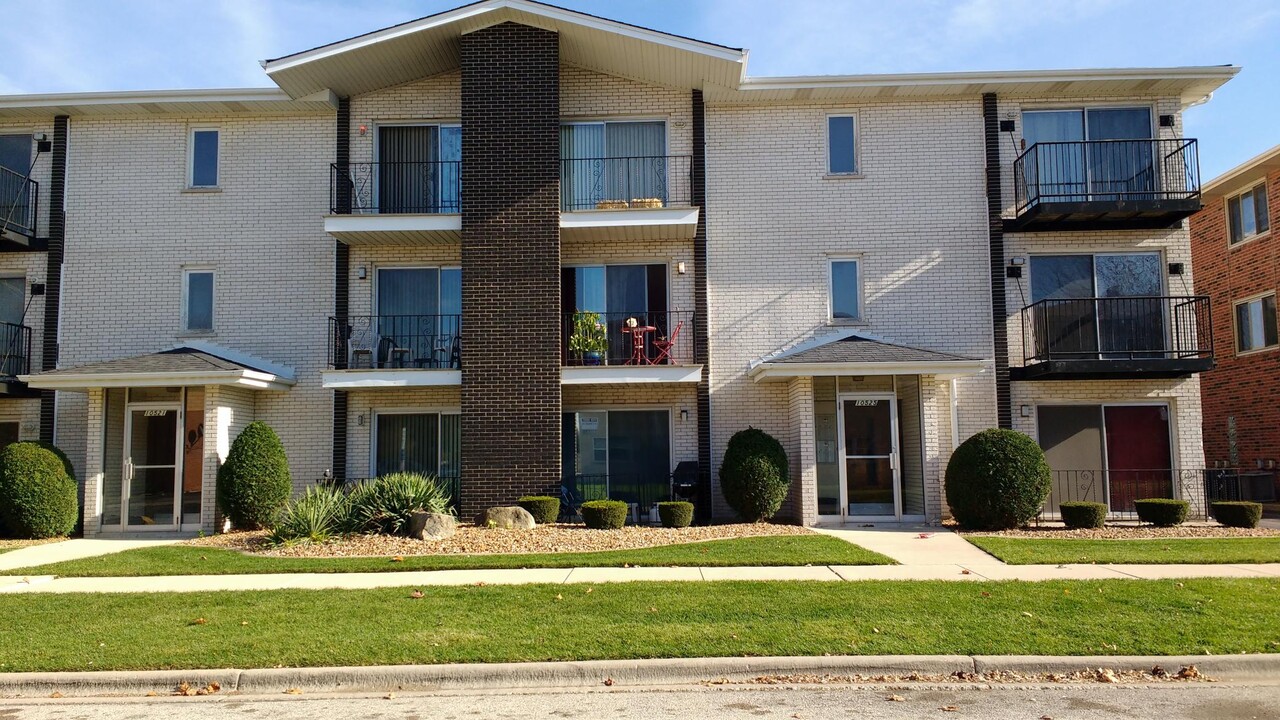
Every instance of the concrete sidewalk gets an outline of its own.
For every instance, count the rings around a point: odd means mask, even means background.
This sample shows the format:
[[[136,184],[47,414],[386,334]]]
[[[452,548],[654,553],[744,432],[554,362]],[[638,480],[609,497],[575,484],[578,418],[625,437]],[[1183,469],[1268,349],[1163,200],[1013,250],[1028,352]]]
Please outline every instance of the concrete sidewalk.
[[[112,554],[129,550],[177,543],[191,536],[170,536],[140,539],[135,538],[107,539],[73,539],[23,548],[0,554],[0,576],[10,571],[42,565]]]
[[[889,524],[856,526],[851,525],[814,527],[813,530],[851,543],[893,559],[902,565],[910,567],[931,566],[959,566],[971,568],[1005,564],[1003,562],[970,543],[958,534],[935,526]]]
[[[875,566],[690,567],[452,570],[370,573],[314,573],[137,577],[60,578],[45,576],[0,578],[0,593],[118,593],[141,592],[204,592],[295,589],[362,589],[392,587],[533,584],[588,584],[643,581],[828,581],[915,580],[977,581],[1008,580],[1038,581],[1049,580],[1148,579],[1232,577],[1241,578],[1280,578],[1280,564],[1240,565],[1035,565],[1015,566],[987,563],[979,565]]]

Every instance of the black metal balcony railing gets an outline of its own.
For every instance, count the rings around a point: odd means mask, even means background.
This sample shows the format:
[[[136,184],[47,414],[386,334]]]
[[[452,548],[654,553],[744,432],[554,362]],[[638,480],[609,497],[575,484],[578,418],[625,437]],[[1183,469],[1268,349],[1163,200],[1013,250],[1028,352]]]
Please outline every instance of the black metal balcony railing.
[[[328,334],[330,365],[336,369],[461,369],[461,315],[449,315],[393,315],[330,317]]]
[[[699,356],[696,345],[695,314],[691,311],[652,311],[596,313],[580,311],[564,315],[562,327],[562,364],[569,366],[596,365],[695,365]]]
[[[692,177],[692,156],[642,156],[607,158],[574,158],[561,160],[561,187],[562,211],[569,212],[586,210],[656,208],[674,206],[687,206],[691,204]]]
[[[1171,139],[1111,140],[1037,143],[1025,150],[1014,163],[1014,179],[1017,210],[1019,215],[1038,204],[1047,203],[1119,202],[1199,199],[1200,183],[1197,143],[1195,139]]]
[[[11,169],[0,166],[0,230],[9,231],[29,237],[35,237],[37,229],[38,183]]]
[[[457,161],[434,161],[430,162],[382,162],[331,164],[330,195],[330,212],[334,214],[444,214],[461,212],[461,163]]]
[[[0,322],[0,378],[13,378],[19,375],[30,373],[31,342],[31,328],[27,326]]]
[[[1056,360],[1166,360],[1213,359],[1213,332],[1209,298],[1205,296],[1171,297],[1116,297],[1042,300],[1022,309],[1024,363],[1028,364]]]
[[[1108,506],[1110,516],[1119,519],[1137,519],[1134,500],[1156,498],[1179,498],[1188,501],[1192,516],[1207,517],[1210,513],[1210,504],[1216,501],[1241,499],[1241,473],[1235,469],[1174,468],[1145,470],[1053,470],[1050,493],[1039,516],[1038,521],[1054,521],[1060,519],[1060,504],[1069,501],[1100,502]]]

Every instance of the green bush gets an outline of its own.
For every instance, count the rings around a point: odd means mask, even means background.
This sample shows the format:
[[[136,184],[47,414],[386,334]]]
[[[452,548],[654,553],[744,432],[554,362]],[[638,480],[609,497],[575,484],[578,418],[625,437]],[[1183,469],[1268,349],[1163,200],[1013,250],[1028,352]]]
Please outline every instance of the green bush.
[[[1262,515],[1262,505],[1254,502],[1238,501],[1220,501],[1211,503],[1213,517],[1221,524],[1228,527],[1247,528],[1257,528]]]
[[[684,528],[690,526],[693,519],[694,507],[692,503],[682,501],[658,502],[658,510],[662,526],[669,528]]]
[[[219,505],[234,527],[242,529],[258,529],[270,526],[279,510],[289,501],[292,491],[292,483],[283,444],[272,428],[263,422],[255,421],[247,426],[233,442],[226,460],[217,471],[216,499]]]
[[[393,535],[407,531],[412,513],[423,512],[450,514],[450,496],[447,488],[434,477],[415,473],[392,473],[359,484],[351,491],[349,499],[351,506],[351,526],[354,531],[371,532]]]
[[[1024,525],[1039,514],[1051,488],[1051,472],[1042,450],[1029,436],[1012,430],[991,428],[978,433],[968,439],[953,452],[945,473],[946,499],[956,520],[968,529],[988,530],[1012,529]]]
[[[302,540],[323,542],[351,530],[351,505],[349,496],[339,488],[329,485],[309,486],[304,494],[285,505],[277,515],[268,539],[276,544]]]
[[[1060,504],[1060,515],[1067,528],[1072,529],[1085,529],[1104,528],[1108,507],[1103,503],[1082,501],[1067,501]]]
[[[619,529],[625,525],[629,512],[629,506],[626,502],[611,500],[595,500],[582,503],[580,510],[581,515],[586,526],[591,529]]]
[[[749,428],[734,434],[729,441],[719,473],[721,491],[727,503],[745,520],[751,522],[766,520],[776,514],[786,497],[789,483],[789,467],[785,451],[777,440],[759,429]]]
[[[548,496],[525,496],[518,499],[517,504],[531,514],[538,525],[554,524],[558,520],[560,508],[560,498]]]
[[[1134,501],[1137,514],[1141,521],[1160,527],[1170,527],[1178,525],[1184,522],[1188,516],[1189,505],[1187,501],[1164,498],[1153,498],[1151,499],[1139,499]]]
[[[78,495],[76,482],[70,474],[60,454],[39,443],[21,442],[11,444],[0,452],[0,525],[16,538],[35,539],[65,536],[74,529],[78,515]]]
[[[76,475],[75,470],[68,456],[59,448],[53,444],[40,440],[34,440],[32,441],[26,441],[45,449],[53,453],[59,458],[63,465],[68,476],[76,481]]]

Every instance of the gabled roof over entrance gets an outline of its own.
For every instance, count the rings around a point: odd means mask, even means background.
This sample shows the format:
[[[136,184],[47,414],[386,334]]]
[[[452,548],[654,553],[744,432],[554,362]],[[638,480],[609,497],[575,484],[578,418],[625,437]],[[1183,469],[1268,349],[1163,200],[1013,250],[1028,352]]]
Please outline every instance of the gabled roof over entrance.
[[[177,386],[234,385],[256,389],[286,390],[295,383],[292,370],[237,352],[205,344],[190,344],[159,352],[105,361],[19,377],[33,388],[69,390],[86,390],[91,388]]]
[[[987,362],[980,359],[891,343],[851,330],[843,330],[827,335],[814,337],[788,349],[754,362],[748,374],[758,382],[801,377],[850,375],[887,375],[914,374],[953,377],[978,374],[984,370]]]
[[[562,61],[608,74],[669,86],[697,88],[712,84],[735,87],[743,77],[747,53],[743,50],[692,39],[527,0],[486,0],[295,54],[262,62],[267,74],[294,99],[328,89],[342,96],[358,95],[452,70],[459,66],[459,37],[507,21],[558,32]]]

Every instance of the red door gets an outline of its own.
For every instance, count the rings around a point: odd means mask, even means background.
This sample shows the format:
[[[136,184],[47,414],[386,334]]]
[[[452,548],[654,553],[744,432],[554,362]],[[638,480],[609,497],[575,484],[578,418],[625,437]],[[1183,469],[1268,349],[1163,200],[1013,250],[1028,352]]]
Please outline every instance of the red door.
[[[1134,512],[1134,499],[1161,498],[1172,498],[1172,475],[1171,450],[1167,405],[1146,406],[1105,406],[1104,411],[1110,508],[1112,512]]]

